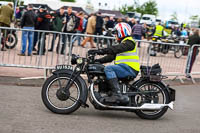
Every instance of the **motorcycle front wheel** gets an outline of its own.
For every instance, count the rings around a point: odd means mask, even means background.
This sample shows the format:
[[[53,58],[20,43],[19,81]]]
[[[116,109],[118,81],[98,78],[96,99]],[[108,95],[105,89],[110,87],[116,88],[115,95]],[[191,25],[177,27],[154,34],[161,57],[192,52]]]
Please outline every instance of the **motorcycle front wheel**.
[[[82,92],[82,87],[80,82],[78,79],[74,80],[68,91],[64,91],[66,90],[64,89],[70,79],[70,74],[66,74],[62,73],[64,74],[59,74],[59,78],[55,75],[53,75],[47,79],[42,88],[41,96],[44,104],[49,110],[55,113],[62,114],[69,114],[77,110],[81,105],[80,99],[85,96]]]
[[[164,85],[158,82],[144,81],[137,83],[136,88],[137,88],[139,92],[143,92],[147,94],[143,95],[141,93],[139,100],[138,100],[135,102],[139,105],[141,105],[145,103],[162,104],[168,104],[170,100],[169,94]],[[157,119],[161,117],[165,114],[168,109],[168,107],[163,107],[162,109],[158,110],[136,110],[135,112],[140,118],[145,119],[153,120]]]

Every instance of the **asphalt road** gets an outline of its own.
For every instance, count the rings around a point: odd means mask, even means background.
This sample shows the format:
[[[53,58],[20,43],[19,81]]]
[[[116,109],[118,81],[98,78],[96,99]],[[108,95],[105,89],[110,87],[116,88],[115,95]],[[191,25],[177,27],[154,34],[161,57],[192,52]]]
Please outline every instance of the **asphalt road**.
[[[200,133],[200,108],[199,104],[200,100],[200,85],[192,86],[178,86],[174,87],[177,92],[177,100],[175,104],[175,110],[173,111],[169,110],[161,119],[152,121],[150,120],[143,120],[139,118],[133,113],[123,112],[107,111],[103,112],[101,111],[95,110],[91,105],[89,109],[81,108],[76,112],[71,115],[62,115],[54,114],[45,108],[41,100],[40,94],[41,88],[35,87],[30,87],[8,86],[0,85],[0,133]]]

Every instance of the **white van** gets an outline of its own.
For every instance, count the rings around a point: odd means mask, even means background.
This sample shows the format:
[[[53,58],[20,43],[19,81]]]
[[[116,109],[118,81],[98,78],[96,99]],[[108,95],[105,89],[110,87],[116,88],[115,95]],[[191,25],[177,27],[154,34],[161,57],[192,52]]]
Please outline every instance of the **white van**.
[[[126,15],[127,16],[130,18],[134,18],[136,21],[140,21],[141,15],[141,13],[133,12],[127,12]]]
[[[156,25],[155,24],[156,20],[156,16],[155,15],[145,14],[144,14],[141,19],[140,22],[141,24],[145,23],[150,26]]]

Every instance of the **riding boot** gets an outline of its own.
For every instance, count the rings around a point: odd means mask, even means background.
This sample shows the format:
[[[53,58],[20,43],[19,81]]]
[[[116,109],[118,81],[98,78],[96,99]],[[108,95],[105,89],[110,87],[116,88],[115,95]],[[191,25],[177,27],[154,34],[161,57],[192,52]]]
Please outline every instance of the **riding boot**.
[[[125,95],[122,95],[118,81],[118,80],[119,79],[116,78],[108,80],[108,82],[111,88],[112,88],[112,92],[113,92],[111,97],[108,98],[108,101],[111,101],[122,104],[128,104],[129,100],[129,97]]]
[[[1,41],[2,41],[1,44],[2,42],[2,46],[1,51],[6,51],[5,48],[6,39],[3,37]]]

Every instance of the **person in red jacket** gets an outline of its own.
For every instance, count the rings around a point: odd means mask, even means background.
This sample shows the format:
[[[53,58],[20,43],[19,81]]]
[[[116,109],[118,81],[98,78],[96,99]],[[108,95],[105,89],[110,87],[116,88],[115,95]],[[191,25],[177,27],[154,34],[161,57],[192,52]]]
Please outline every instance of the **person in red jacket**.
[[[79,12],[77,18],[78,16],[79,22],[79,24],[76,30],[77,35],[78,34],[81,34],[83,31],[83,22],[84,14],[81,10],[81,12]],[[77,39],[78,41],[78,46],[82,45],[81,44],[81,36],[78,35],[74,37],[72,41],[72,45]]]

